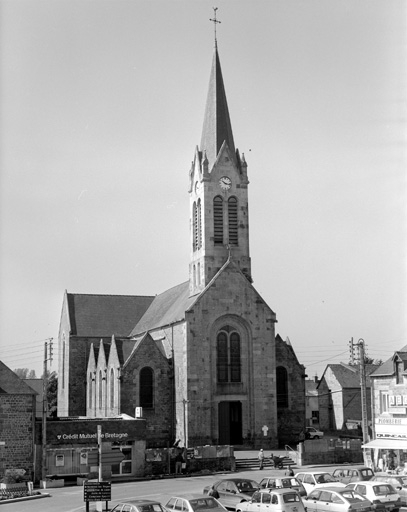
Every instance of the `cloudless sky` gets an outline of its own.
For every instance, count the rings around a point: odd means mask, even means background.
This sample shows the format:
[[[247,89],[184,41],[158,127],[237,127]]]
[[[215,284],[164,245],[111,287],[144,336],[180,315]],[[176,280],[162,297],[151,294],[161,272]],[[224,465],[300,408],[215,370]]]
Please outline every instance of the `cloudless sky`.
[[[53,337],[55,354],[64,289],[72,293],[155,295],[188,279],[189,225],[188,170],[200,139],[213,50],[213,5],[218,6],[218,46],[236,147],[247,156],[249,181],[250,243],[254,286],[277,315],[276,333],[290,340],[309,377],[322,374],[326,364],[349,360],[348,341],[364,338],[369,357],[386,359],[407,343],[406,259],[406,105],[407,3],[403,0],[256,0],[210,0],[0,0],[0,188],[0,359],[11,368],[29,367],[41,375],[44,340]]]

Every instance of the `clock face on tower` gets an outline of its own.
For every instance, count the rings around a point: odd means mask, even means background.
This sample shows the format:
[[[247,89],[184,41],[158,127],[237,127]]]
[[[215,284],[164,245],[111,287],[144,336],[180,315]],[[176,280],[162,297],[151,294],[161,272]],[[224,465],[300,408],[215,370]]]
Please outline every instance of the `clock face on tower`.
[[[220,178],[219,183],[221,189],[224,190],[228,190],[231,188],[232,182],[230,178],[226,176],[224,176]]]

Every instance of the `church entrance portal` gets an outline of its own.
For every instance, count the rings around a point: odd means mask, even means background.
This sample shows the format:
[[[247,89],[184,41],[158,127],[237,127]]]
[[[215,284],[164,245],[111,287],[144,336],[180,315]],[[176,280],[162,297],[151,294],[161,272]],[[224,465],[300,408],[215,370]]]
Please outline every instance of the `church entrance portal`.
[[[218,407],[219,427],[219,444],[234,445],[238,445],[242,444],[242,406],[241,402],[228,402],[220,402]]]

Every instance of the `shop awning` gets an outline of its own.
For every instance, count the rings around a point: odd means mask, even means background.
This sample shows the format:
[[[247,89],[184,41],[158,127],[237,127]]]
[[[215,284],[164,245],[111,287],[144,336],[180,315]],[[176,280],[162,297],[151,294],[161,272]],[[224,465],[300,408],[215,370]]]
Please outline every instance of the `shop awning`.
[[[387,439],[377,439],[362,445],[362,448],[366,448],[387,449],[402,449],[407,450],[407,440]]]

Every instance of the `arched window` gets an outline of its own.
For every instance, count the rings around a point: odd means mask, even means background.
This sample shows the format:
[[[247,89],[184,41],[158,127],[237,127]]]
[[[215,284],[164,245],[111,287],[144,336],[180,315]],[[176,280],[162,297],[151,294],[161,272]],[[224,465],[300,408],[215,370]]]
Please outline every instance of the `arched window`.
[[[277,408],[287,408],[289,404],[288,403],[288,375],[287,371],[285,367],[280,366],[276,368],[276,382],[277,404]]]
[[[239,333],[230,326],[224,326],[219,331],[217,335],[217,380],[219,383],[234,382],[241,382],[241,356],[240,337]]]
[[[201,283],[201,269],[200,262],[198,262],[197,267],[197,284],[200,285]]]
[[[100,369],[99,374],[99,387],[98,385],[99,391],[99,409],[102,409],[103,405],[103,395],[102,378],[102,372]]]
[[[114,408],[115,400],[115,376],[113,368],[112,368],[110,372],[110,408],[112,409]]]
[[[213,201],[214,225],[214,245],[222,245],[224,240],[223,215],[223,200],[220,196],[216,196]]]
[[[151,408],[154,406],[153,380],[154,375],[153,374],[153,369],[146,367],[140,371],[140,407]]]
[[[234,245],[238,245],[238,216],[237,214],[238,210],[237,205],[238,205],[236,197],[231,197],[228,201],[228,227],[229,243]]]
[[[92,404],[93,390],[93,386],[92,371],[89,375],[88,388],[88,403],[89,409],[92,409]]]

